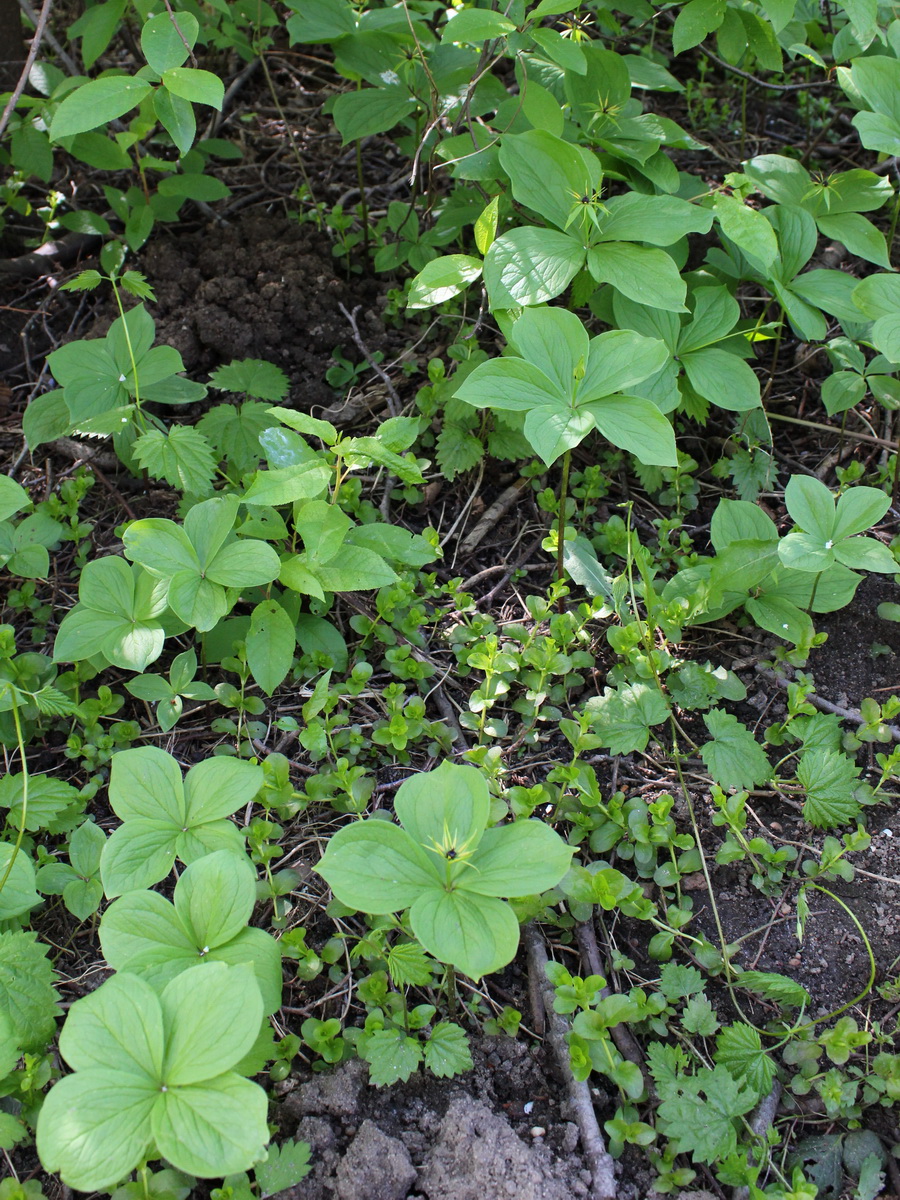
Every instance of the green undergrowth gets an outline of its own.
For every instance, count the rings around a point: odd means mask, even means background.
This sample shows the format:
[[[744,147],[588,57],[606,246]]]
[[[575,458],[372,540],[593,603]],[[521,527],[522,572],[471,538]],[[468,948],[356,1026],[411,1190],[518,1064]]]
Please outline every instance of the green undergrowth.
[[[0,122],[0,221],[31,220],[37,241],[75,231],[100,239],[99,265],[72,275],[61,290],[102,295],[117,312],[106,334],[59,345],[21,418],[27,451],[89,438],[168,500],[165,510],[101,529],[94,474],[82,466],[42,496],[35,471],[0,478],[0,565],[7,581],[0,638],[0,809],[0,1146],[16,1173],[0,1185],[0,1200],[39,1200],[41,1169],[68,1187],[121,1200],[185,1200],[201,1179],[216,1200],[259,1199],[299,1183],[310,1170],[309,1148],[280,1134],[276,1098],[298,1073],[361,1058],[374,1085],[465,1074],[481,1036],[528,1036],[529,1018],[491,984],[517,957],[522,924],[538,921],[554,952],[548,970],[575,1080],[600,1082],[613,1099],[599,1117],[611,1155],[649,1160],[659,1194],[706,1182],[780,1200],[879,1195],[898,1154],[883,1113],[900,1099],[896,1025],[898,961],[880,962],[845,890],[897,794],[900,697],[879,692],[849,711],[815,689],[827,615],[847,608],[871,573],[895,582],[900,284],[892,266],[900,143],[900,18],[875,0],[692,0],[657,10],[642,0],[506,4],[297,0],[284,6],[102,0],[67,29],[84,76],[40,58],[26,90]],[[302,409],[302,386],[270,362],[244,358],[190,380],[177,350],[157,340],[153,291],[135,257],[162,226],[231,195],[220,170],[243,149],[197,127],[224,104],[229,62],[260,62],[275,105],[282,103],[270,66],[287,43],[329,57],[338,86],[323,107],[357,162],[360,200],[354,210],[325,205],[297,145],[296,219],[316,225],[348,273],[386,276],[386,315],[414,341],[432,321],[441,352],[410,362],[386,419],[348,430]],[[870,969],[831,1012],[793,978],[742,965],[746,935],[731,942],[715,894],[724,867],[740,872],[763,911],[791,912],[798,946],[823,907],[856,928]],[[501,469],[529,510],[507,560],[451,558],[458,531],[429,525],[431,484],[453,495],[460,523],[484,479]],[[807,146],[752,155],[747,105],[762,93],[790,98]],[[409,196],[370,212],[363,145],[388,134],[411,169]],[[326,380],[341,395],[384,367],[379,347],[354,364],[338,346]],[[784,413],[784,364],[814,361],[821,367],[813,401]],[[54,186],[73,165],[100,180],[82,203]],[[799,466],[786,427],[839,449]],[[856,139],[836,172],[820,166],[836,126]],[[600,933],[600,970],[578,971],[570,949]],[[753,677],[782,702],[762,721],[746,701]],[[891,651],[865,642],[866,606],[856,597],[861,655]],[[729,641],[753,647],[754,664],[722,651]],[[637,763],[650,786],[619,785]],[[841,453],[857,433],[873,454]]]

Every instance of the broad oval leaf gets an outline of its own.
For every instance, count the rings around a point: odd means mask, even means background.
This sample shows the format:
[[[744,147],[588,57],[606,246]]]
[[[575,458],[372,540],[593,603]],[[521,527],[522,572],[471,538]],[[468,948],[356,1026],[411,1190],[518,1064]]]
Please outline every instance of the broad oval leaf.
[[[423,892],[443,888],[443,878],[422,847],[405,831],[385,821],[371,819],[346,826],[330,839],[325,854],[315,869],[327,882],[337,899],[355,909],[378,915],[401,911],[409,907]]]
[[[83,84],[66,96],[55,113],[50,128],[51,142],[96,128],[123,115],[136,106],[152,91],[151,85],[144,80],[122,75],[94,80]]]
[[[492,243],[485,258],[484,277],[492,309],[499,309],[542,304],[561,294],[584,264],[585,249],[577,238],[553,230],[523,227],[503,235]]]
[[[486,781],[475,767],[454,764],[446,760],[435,770],[414,775],[402,784],[395,799],[395,810],[405,830],[418,845],[425,848],[436,846],[451,847],[458,851],[463,848],[474,849],[485,830],[490,811],[490,798]]]
[[[440,961],[451,964],[474,980],[500,969],[515,958],[519,940],[519,925],[512,908],[501,900],[460,890],[446,891],[442,888],[428,890],[410,908],[410,920],[414,933],[427,951]]]

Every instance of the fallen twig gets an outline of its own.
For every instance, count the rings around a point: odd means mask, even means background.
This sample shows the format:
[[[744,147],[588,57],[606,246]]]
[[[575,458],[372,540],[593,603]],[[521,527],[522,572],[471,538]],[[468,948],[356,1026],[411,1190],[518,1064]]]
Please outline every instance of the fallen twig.
[[[525,926],[523,936],[527,951],[532,985],[540,993],[547,1021],[546,1035],[564,1079],[573,1114],[579,1129],[583,1151],[593,1177],[591,1195],[594,1200],[615,1200],[617,1192],[614,1173],[614,1162],[608,1151],[596,1117],[589,1087],[586,1081],[577,1081],[572,1074],[566,1037],[568,1030],[566,1023],[553,1007],[553,989],[545,970],[549,959],[538,929],[533,923]]]
[[[459,550],[459,555],[466,556],[474,550],[498,521],[508,512],[519,499],[530,480],[522,478],[518,480],[504,491],[486,510],[475,526],[467,535],[460,545]]]
[[[853,724],[860,725],[865,725],[870,722],[856,709],[850,709],[829,701],[814,693],[810,693],[806,698],[812,705],[821,711],[836,715]],[[774,672],[758,664],[756,670],[762,676],[775,682],[780,686],[786,689],[791,681],[783,679]],[[887,723],[880,723],[890,734],[894,741],[900,742],[900,729]]]
[[[341,302],[338,306],[348,322],[350,326],[354,341],[368,364],[383,382],[387,390],[388,398],[388,406],[392,416],[398,416],[403,406],[399,396],[390,378],[373,357],[362,337],[357,324],[356,318],[361,306],[357,304],[351,312]]]
[[[593,918],[585,922],[579,922],[576,926],[576,937],[591,974],[606,978],[606,972],[603,967],[593,925]],[[621,1023],[609,1028],[610,1035],[617,1048],[624,1058],[643,1069],[644,1065],[644,1057],[637,1041],[626,1025]],[[608,986],[604,986],[600,993],[603,998],[612,994],[612,990]]]
[[[775,1118],[782,1093],[782,1085],[776,1078],[769,1093],[759,1101],[749,1120],[750,1128],[756,1137],[763,1139]],[[732,1200],[749,1200],[749,1188],[746,1184],[734,1188],[732,1195]]]

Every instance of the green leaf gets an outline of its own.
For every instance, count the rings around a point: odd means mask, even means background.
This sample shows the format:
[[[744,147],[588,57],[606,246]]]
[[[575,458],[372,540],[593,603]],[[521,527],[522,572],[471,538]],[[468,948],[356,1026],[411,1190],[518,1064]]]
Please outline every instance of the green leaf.
[[[160,75],[172,68],[181,66],[187,59],[197,40],[199,33],[199,22],[190,12],[171,13],[167,12],[152,17],[144,23],[141,32],[141,48],[149,65]]]
[[[726,1067],[735,1080],[752,1088],[757,1100],[770,1092],[776,1071],[774,1062],[763,1049],[759,1032],[751,1026],[742,1022],[736,1022],[724,1027],[719,1033],[716,1040],[716,1061]]]
[[[332,110],[334,122],[342,136],[342,145],[376,134],[389,132],[400,122],[415,115],[417,108],[417,100],[405,86],[398,83],[376,88],[367,88],[343,93],[337,97]]]
[[[512,21],[498,13],[482,9],[466,9],[455,12],[447,22],[442,35],[442,41],[477,45],[481,43],[506,36],[515,31],[516,25]]]
[[[687,311],[685,304],[686,287],[671,256],[663,250],[624,242],[605,242],[588,251],[588,267],[593,277],[599,282],[609,283],[624,295],[636,302],[651,307],[676,312]]]
[[[495,240],[485,256],[484,277],[492,309],[542,304],[558,296],[572,280],[584,264],[585,250],[577,238],[552,230],[521,226]]]
[[[263,1017],[263,1001],[251,970],[247,966],[229,967],[222,963],[212,963],[180,974],[166,986],[160,998],[166,1045],[161,1077],[174,1089],[215,1078],[238,1062],[254,1043]]]
[[[807,798],[803,808],[803,817],[818,828],[829,828],[850,823],[857,818],[861,810],[854,793],[859,781],[860,769],[844,754],[836,750],[812,748],[804,752],[797,768],[797,780],[805,790]]]
[[[164,1104],[155,1106],[150,1119],[153,1139],[161,1155],[181,1171],[202,1178],[215,1178],[247,1170],[261,1158],[269,1136],[267,1121],[268,1100],[262,1088],[232,1072],[227,1072],[205,1082],[172,1089],[166,1094]]]
[[[31,505],[31,500],[27,492],[18,483],[6,476],[0,476],[0,521],[4,521],[11,516]]]
[[[823,543],[833,537],[835,520],[835,504],[833,495],[827,487],[815,477],[803,475],[792,475],[785,490],[785,501],[789,514],[802,530]]]
[[[424,1048],[425,1065],[432,1074],[439,1078],[450,1078],[472,1069],[473,1064],[467,1035],[459,1025],[451,1022],[441,1021],[434,1026]]]
[[[82,84],[64,98],[51,121],[50,130],[51,142],[96,128],[122,116],[133,108],[139,105],[152,90],[151,85],[144,80],[122,75],[118,75],[95,80]]]
[[[476,258],[460,254],[442,256],[429,262],[411,282],[406,307],[411,310],[419,310],[443,303],[465,290],[467,286],[481,275],[483,263]]]
[[[155,428],[137,438],[133,446],[133,453],[137,461],[154,479],[163,479],[175,487],[189,494],[201,496],[208,492],[215,472],[216,462],[208,441],[201,432],[189,426],[174,425],[165,433]]]
[[[458,848],[475,846],[484,833],[490,811],[490,797],[484,777],[476,768],[466,765],[456,765],[445,760],[436,770],[415,775],[404,781],[395,798],[395,811],[408,834],[419,846],[446,845]]]
[[[771,767],[763,750],[751,733],[736,717],[719,709],[715,709],[704,715],[704,722],[713,740],[701,747],[700,754],[714,779],[724,788],[752,788],[768,779],[771,774]]]
[[[405,831],[384,821],[367,820],[344,827],[330,839],[325,854],[316,868],[341,902],[357,910],[378,914],[402,911],[410,906],[421,893],[442,885],[441,877],[424,849]]]
[[[697,393],[719,407],[731,411],[746,411],[760,406],[760,383],[752,368],[737,356],[722,348],[712,346],[690,353],[679,353],[690,384]]]
[[[405,1082],[417,1069],[423,1057],[423,1052],[418,1042],[397,1029],[391,1030],[382,1029],[374,1032],[368,1037],[361,1055],[370,1065],[369,1079],[374,1086],[387,1086],[401,1081]]]
[[[221,110],[224,96],[224,84],[218,76],[208,71],[189,67],[176,66],[161,72],[163,86],[176,96],[193,103],[200,103]]]
[[[630,451],[643,463],[648,465],[677,466],[677,455],[673,428],[668,420],[651,401],[635,396],[609,396],[584,407],[590,413],[599,432],[614,446]]]
[[[584,707],[596,736],[602,739],[601,744],[615,754],[624,754],[646,749],[650,735],[650,728],[666,721],[669,714],[668,707],[658,688],[645,683],[620,685],[616,688],[605,688],[602,696],[591,698]]]
[[[500,900],[458,890],[450,891],[433,887],[422,893],[410,908],[410,920],[413,931],[426,950],[440,961],[450,963],[474,980],[498,970],[515,958],[519,940],[519,924],[510,906]]]
[[[691,1155],[700,1162],[713,1163],[726,1158],[737,1149],[737,1141],[735,1123],[737,1118],[751,1109],[757,1100],[753,1091],[740,1085],[723,1064],[713,1070],[702,1069],[694,1076],[679,1076],[674,1084],[665,1087],[665,1096],[658,1110],[663,1135],[676,1139],[680,1152]]]
[[[53,986],[55,975],[48,959],[49,947],[37,941],[35,932],[8,931],[0,932],[0,1011],[9,1019],[19,1046],[26,1051],[36,1051],[46,1046],[55,1032],[55,1017],[59,1011],[56,992]]]
[[[71,430],[71,418],[65,400],[65,392],[61,389],[55,389],[31,400],[22,418],[22,430],[25,436],[29,450],[33,452],[37,447],[67,435]]]
[[[588,590],[591,596],[601,596],[609,600],[613,599],[612,580],[598,560],[593,546],[587,538],[579,535],[574,539],[565,541],[563,548],[563,558],[564,568],[573,581]]]
[[[222,390],[245,394],[260,400],[276,402],[283,400],[288,395],[289,385],[288,378],[280,368],[268,361],[252,359],[234,361],[213,371],[210,375],[210,382],[213,387]]]
[[[58,1173],[66,1185],[88,1192],[110,1189],[128,1175],[149,1152],[151,1138],[150,1115],[159,1097],[159,1088],[148,1076],[138,1076],[112,1068],[99,1067],[93,1070],[68,1076],[54,1086],[45,1100],[39,1115],[36,1140],[37,1150],[45,1170]]]
[[[293,661],[296,638],[294,624],[284,608],[275,599],[259,603],[253,610],[249,632],[246,641],[248,663],[255,680],[267,695],[271,695],[286,676]]]
[[[113,759],[109,793],[111,806],[124,823],[111,835],[101,855],[101,872],[106,896],[111,897],[155,884],[168,873],[176,856],[187,864],[211,851],[231,847],[241,850],[241,838],[236,828],[224,818],[253,799],[263,784],[262,768],[233,759],[216,757],[204,761],[192,768],[182,783],[180,768],[171,756],[155,746],[118,752]]]
[[[601,176],[599,160],[592,154],[544,130],[532,130],[519,134],[508,134],[501,140],[500,163],[509,176],[515,199],[562,230],[567,229],[573,209],[582,195],[591,195],[599,185]]]
[[[298,42],[305,43],[317,43],[330,42],[355,31],[357,26],[356,15],[352,7],[344,0],[294,0],[288,7],[295,8],[296,14],[288,19],[287,26],[293,44]]]
[[[539,893],[554,887],[568,870],[573,852],[550,826],[537,819],[516,821],[513,825],[488,829],[480,839],[476,853],[472,855],[473,870],[460,876],[458,886],[467,892],[485,896],[514,897]]]
[[[689,0],[678,13],[672,32],[673,51],[676,56],[700,43],[710,33],[718,29],[725,17],[726,7],[724,0]]]
[[[298,465],[257,472],[254,481],[241,498],[243,503],[250,505],[262,505],[276,507],[303,499],[312,499],[322,494],[329,482],[330,473],[325,464],[317,459]]]
[[[604,242],[611,241],[647,242],[655,246],[670,246],[689,233],[709,233],[713,220],[713,212],[673,196],[657,195],[653,196],[643,195],[637,192],[629,192],[623,195],[612,197],[607,204],[608,214],[602,222],[602,238]]]
[[[311,1150],[309,1143],[288,1140],[280,1146],[270,1145],[266,1158],[255,1165],[255,1176],[262,1198],[293,1187],[305,1177],[311,1169],[309,1161]]]
[[[745,988],[784,1007],[803,1008],[810,1004],[810,995],[804,987],[788,977],[775,973],[768,973],[751,970],[741,971],[738,982],[740,987]]]
[[[890,269],[890,262],[884,234],[869,221],[858,213],[840,213],[832,215],[821,214],[817,216],[816,223],[821,233],[826,237],[842,243],[852,254],[885,268]]]
[[[715,213],[723,233],[732,242],[764,272],[768,272],[778,258],[778,244],[774,229],[763,214],[751,208],[735,197],[719,193],[715,201]]]
[[[0,921],[5,921],[22,916],[41,902],[35,886],[35,871],[31,858],[22,850],[9,843],[0,842],[0,879],[5,878],[4,886],[0,896]]]

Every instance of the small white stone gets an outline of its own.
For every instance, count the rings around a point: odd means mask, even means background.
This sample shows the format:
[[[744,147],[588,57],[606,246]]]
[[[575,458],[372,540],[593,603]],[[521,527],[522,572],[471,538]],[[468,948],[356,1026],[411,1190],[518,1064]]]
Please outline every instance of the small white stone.
[[[535,1139],[543,1137],[546,1132],[545,1127],[535,1126],[530,1129],[530,1135]]]
[[[530,1115],[533,1109],[534,1105],[534,1101],[528,1101],[523,1106],[523,1110],[526,1115]]]

